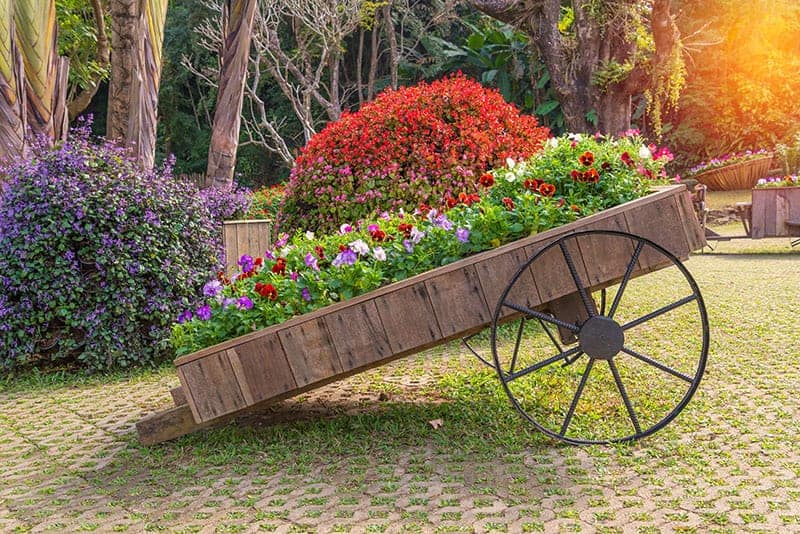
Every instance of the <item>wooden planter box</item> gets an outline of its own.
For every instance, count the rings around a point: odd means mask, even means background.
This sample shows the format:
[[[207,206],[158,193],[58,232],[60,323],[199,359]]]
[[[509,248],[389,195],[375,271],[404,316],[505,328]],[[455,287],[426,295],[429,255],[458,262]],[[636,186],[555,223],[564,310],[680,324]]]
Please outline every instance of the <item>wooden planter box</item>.
[[[353,298],[176,359],[175,363],[182,387],[173,392],[177,407],[145,418],[137,424],[141,441],[147,444],[166,440],[229,418],[245,409],[257,408],[481,330],[490,326],[497,301],[519,266],[538,251],[565,234],[592,229],[626,231],[652,240],[682,259],[705,245],[704,236],[695,216],[688,193],[683,185],[665,187],[653,194],[566,225],[461,260]],[[622,279],[633,250],[615,250],[620,240],[598,240],[570,251],[581,278],[593,289],[606,287]],[[541,257],[547,267],[528,271],[517,283],[529,288],[526,306],[539,309],[577,291],[560,252],[555,252]],[[664,267],[664,257],[646,250],[639,258],[635,276]]]
[[[238,270],[238,260],[244,253],[254,257],[263,256],[265,252],[271,248],[272,220],[262,220],[241,220],[227,221],[223,223],[223,242],[226,258],[226,274],[231,275]]]
[[[722,190],[741,190],[750,189],[754,187],[759,179],[765,177],[768,173],[772,164],[772,156],[768,155],[763,157],[724,166],[700,173],[690,177],[707,186],[709,190],[717,191]]]
[[[751,237],[755,238],[774,237],[800,236],[800,187],[778,187],[774,188],[752,189],[752,206]]]

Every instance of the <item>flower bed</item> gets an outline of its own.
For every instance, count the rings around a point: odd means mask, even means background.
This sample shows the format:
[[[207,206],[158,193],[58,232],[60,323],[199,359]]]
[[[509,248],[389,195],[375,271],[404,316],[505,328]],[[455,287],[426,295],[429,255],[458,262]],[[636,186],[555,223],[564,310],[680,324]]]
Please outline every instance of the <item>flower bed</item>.
[[[759,179],[754,188],[757,189],[764,189],[786,187],[795,187],[800,186],[800,178],[796,175],[787,175],[782,177],[770,177]]]
[[[413,213],[384,214],[374,221],[342,225],[338,233],[321,236],[299,231],[292,236],[280,235],[273,249],[258,257],[244,256],[239,260],[240,272],[229,279],[223,275],[207,283],[204,290],[208,301],[198,308],[184,311],[173,329],[172,341],[178,355],[187,354],[220,342],[288,319],[454,261],[464,256],[483,251],[643,196],[654,182],[650,177],[661,176],[668,158],[663,151],[656,159],[636,136],[613,140],[596,137],[574,136],[550,140],[542,152],[526,162],[508,161],[507,167],[483,174],[472,188],[445,197],[435,206],[422,205]]]

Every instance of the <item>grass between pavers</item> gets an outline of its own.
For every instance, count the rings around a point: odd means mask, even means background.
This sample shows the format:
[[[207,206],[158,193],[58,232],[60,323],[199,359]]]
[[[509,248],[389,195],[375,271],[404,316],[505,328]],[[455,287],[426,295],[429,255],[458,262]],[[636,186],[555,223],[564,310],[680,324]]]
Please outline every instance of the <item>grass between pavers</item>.
[[[795,305],[800,299],[800,252],[787,239],[758,241],[760,254],[752,253],[750,239],[719,243],[715,251],[696,255],[686,263],[702,289],[712,327],[711,359],[701,388],[687,409],[668,427],[636,445],[573,447],[555,443],[528,426],[511,408],[491,370],[472,360],[458,344],[451,344],[350,379],[345,388],[320,397],[312,392],[294,406],[288,422],[270,425],[267,416],[193,435],[155,447],[139,447],[130,429],[142,410],[157,409],[141,401],[168,382],[173,372],[168,368],[105,376],[32,375],[5,382],[0,393],[0,462],[9,467],[0,488],[0,532],[40,527],[58,531],[291,531],[427,532],[440,531],[498,532],[575,531],[693,532],[794,531],[800,530],[800,422],[795,384],[800,383],[800,347]],[[126,420],[120,429],[107,422],[117,415]],[[444,423],[435,430],[429,422],[439,419]]]

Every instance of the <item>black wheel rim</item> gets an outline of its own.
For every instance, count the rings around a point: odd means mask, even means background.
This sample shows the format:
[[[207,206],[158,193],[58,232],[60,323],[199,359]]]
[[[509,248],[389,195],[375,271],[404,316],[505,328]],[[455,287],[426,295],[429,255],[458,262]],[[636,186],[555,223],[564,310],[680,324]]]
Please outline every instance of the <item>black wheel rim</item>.
[[[687,405],[698,388],[706,365],[709,342],[709,328],[705,306],[697,283],[679,259],[667,250],[648,239],[619,231],[591,230],[567,235],[549,244],[523,263],[507,285],[496,306],[491,329],[491,347],[494,367],[514,408],[542,432],[557,439],[576,444],[596,444],[632,441],[652,434],[671,422]],[[540,259],[559,254],[563,255],[564,275],[573,280],[576,293],[585,307],[586,318],[579,323],[560,319],[540,309],[531,309],[517,303],[525,299],[514,298],[515,285],[521,277],[531,272],[536,280]],[[605,286],[593,288],[569,251],[575,247],[583,249],[593,238],[627,243],[628,258],[617,258],[625,267],[620,280],[609,288],[608,300]],[[673,284],[676,296],[654,304],[640,294],[650,283],[660,285],[664,278]],[[644,253],[657,260],[657,269],[642,275],[637,268]],[[573,333],[579,340],[571,347],[560,343],[555,332],[557,327]],[[501,326],[509,307],[518,313],[510,326]],[[660,338],[661,330],[671,330],[674,342]],[[684,332],[674,316],[690,326]],[[526,342],[513,334],[524,329]],[[604,404],[599,410],[591,408],[592,401]],[[549,343],[549,349],[541,349],[543,340]],[[538,344],[529,344],[527,338],[535,339]],[[525,325],[538,325],[537,329]]]

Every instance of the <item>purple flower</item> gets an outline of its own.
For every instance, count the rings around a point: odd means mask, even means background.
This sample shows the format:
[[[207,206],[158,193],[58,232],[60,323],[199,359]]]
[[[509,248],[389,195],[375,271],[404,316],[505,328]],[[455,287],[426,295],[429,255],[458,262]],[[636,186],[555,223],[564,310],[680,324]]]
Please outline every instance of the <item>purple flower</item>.
[[[252,257],[244,253],[239,259],[238,264],[241,268],[243,272],[247,272],[253,270],[254,266],[254,261]]]
[[[423,232],[414,227],[411,231],[411,242],[415,244],[420,243],[421,239],[425,237],[425,232]]]
[[[295,282],[298,280],[299,274],[298,272],[294,271],[293,270],[290,274],[290,279]]]
[[[213,297],[217,295],[221,292],[222,288],[222,284],[217,280],[210,280],[203,288],[203,295],[207,297]]]
[[[341,225],[340,230],[340,234],[345,235],[343,234],[349,233],[353,231],[353,227],[349,224],[346,224],[346,223]]]
[[[380,230],[380,227],[376,224],[370,224],[369,226],[368,224],[367,231],[370,232],[374,232]]]
[[[199,319],[206,321],[211,319],[212,313],[210,305],[203,305],[196,310],[196,314]]]
[[[289,237],[290,236],[286,233],[282,233],[280,236],[279,240],[275,243],[275,249],[279,249],[283,247],[287,244]]]
[[[253,308],[253,303],[251,299],[246,296],[242,296],[237,299],[236,303],[238,308],[242,310],[248,310]]]
[[[462,243],[466,243],[468,242],[470,233],[468,229],[464,228],[458,228],[455,233],[457,240]]]
[[[318,265],[317,258],[311,253],[307,253],[304,260],[306,266],[310,268],[315,271],[319,271],[319,267]]]
[[[344,251],[340,252],[332,262],[332,265],[336,267],[340,267],[343,265],[352,265],[357,261],[357,256],[355,252],[349,248],[346,248]]]
[[[227,308],[237,303],[237,300],[234,298],[225,298],[222,303],[222,308]]]
[[[192,312],[189,310],[185,310],[184,312],[180,314],[177,318],[177,323],[182,324],[186,322],[191,321],[193,316]]]
[[[265,259],[275,260],[275,258],[274,254],[270,251],[266,251],[264,254]]]
[[[302,298],[307,302],[309,302],[312,300],[310,292],[308,288],[307,287],[302,289],[301,294]]]
[[[404,240],[403,241],[403,245],[407,253],[411,254],[414,250],[414,246],[413,242],[407,239],[406,239]]]

